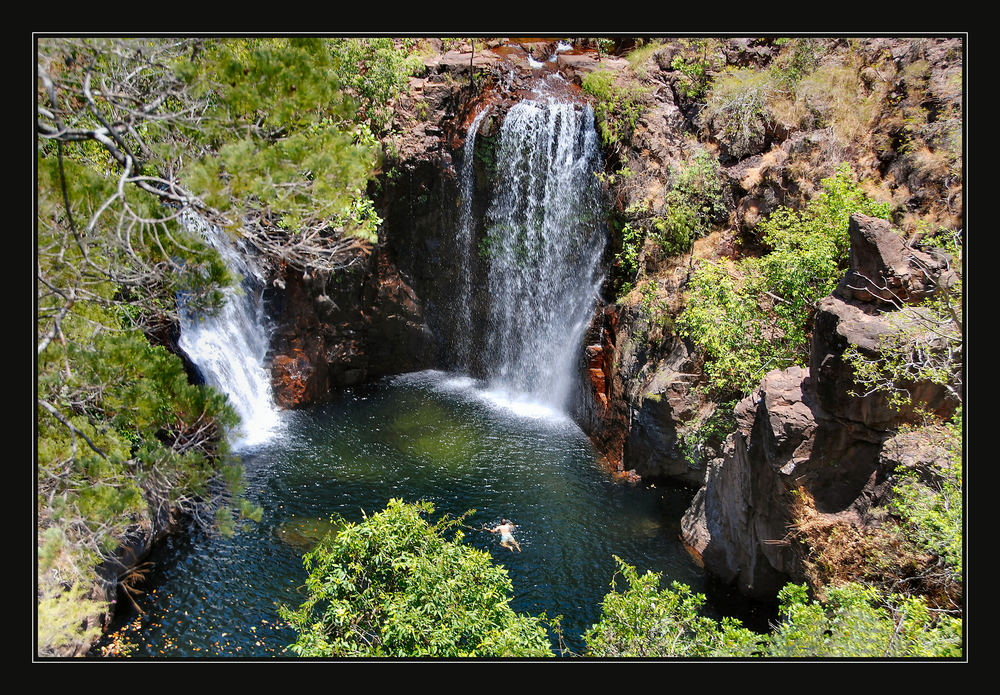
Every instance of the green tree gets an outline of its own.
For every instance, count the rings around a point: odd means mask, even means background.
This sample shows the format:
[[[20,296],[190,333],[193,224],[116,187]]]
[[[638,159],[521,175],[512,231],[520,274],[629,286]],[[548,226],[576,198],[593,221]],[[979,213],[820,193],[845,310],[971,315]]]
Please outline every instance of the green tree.
[[[541,618],[515,613],[509,606],[512,585],[505,569],[493,564],[488,553],[462,544],[462,518],[443,517],[431,525],[424,517],[435,510],[429,502],[410,504],[393,498],[383,511],[342,527],[335,536],[329,536],[303,558],[310,575],[306,581],[307,600],[297,609],[281,607],[281,615],[298,633],[298,640],[289,648],[298,655],[316,657],[395,657],[420,656],[443,657],[545,657],[553,655]]]
[[[212,312],[223,300],[222,288],[236,280],[192,226],[195,219],[225,228],[262,252],[300,269],[337,270],[355,259],[362,238],[372,241],[378,220],[363,190],[378,158],[369,114],[359,114],[347,90],[364,97],[366,84],[340,42],[311,39],[122,39],[40,38],[37,53],[37,430],[39,599],[54,607],[59,589],[95,585],[95,566],[112,558],[125,533],[166,508],[224,532],[260,513],[240,497],[242,481],[238,465],[227,460],[224,434],[237,418],[223,396],[206,387],[189,385],[180,360],[160,346],[178,320],[177,296],[191,309]],[[39,653],[51,653],[73,639],[65,630],[40,628],[40,635],[50,635],[61,644],[39,643]],[[374,54],[384,56],[391,47],[379,42]],[[370,97],[387,94],[383,83]]]
[[[615,556],[619,569],[611,583],[611,590],[602,601],[600,620],[582,635],[588,649],[584,656],[599,657],[702,657],[751,656],[759,649],[760,636],[742,627],[739,621],[725,617],[721,623],[699,614],[706,597],[694,593],[685,585],[673,581],[669,588],[660,590],[660,574],[649,572],[639,576],[635,568]],[[625,590],[618,593],[616,581],[619,572],[627,582]]]

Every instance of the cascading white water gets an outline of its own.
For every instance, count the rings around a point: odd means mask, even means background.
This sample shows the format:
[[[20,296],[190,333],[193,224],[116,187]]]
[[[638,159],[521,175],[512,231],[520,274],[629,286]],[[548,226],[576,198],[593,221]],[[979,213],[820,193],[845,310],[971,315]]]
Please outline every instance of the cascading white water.
[[[543,405],[563,413],[576,375],[581,341],[590,320],[601,280],[600,261],[605,241],[601,213],[599,183],[595,174],[601,170],[600,154],[592,110],[550,97],[522,101],[510,109],[501,127],[497,152],[497,188],[487,214],[485,246],[488,268],[489,309],[484,362],[490,389],[500,398],[514,403]]]
[[[464,146],[460,172],[460,209],[456,233],[456,247],[460,255],[459,262],[466,271],[460,274],[458,280],[457,304],[455,315],[458,329],[455,334],[460,338],[454,344],[456,364],[466,371],[470,371],[470,342],[468,338],[472,331],[471,274],[469,270],[473,261],[472,242],[475,223],[473,216],[474,177],[473,168],[476,137],[482,120],[491,111],[489,106],[476,115],[469,128]]]
[[[181,335],[178,344],[202,372],[207,382],[226,394],[241,417],[241,424],[230,436],[231,443],[236,449],[268,441],[280,427],[280,412],[273,403],[270,375],[264,364],[268,348],[268,333],[261,298],[264,277],[219,229],[194,216],[184,219],[187,226],[201,234],[220,254],[231,269],[244,278],[240,286],[227,289],[225,304],[215,316],[202,316],[188,310],[181,304]]]

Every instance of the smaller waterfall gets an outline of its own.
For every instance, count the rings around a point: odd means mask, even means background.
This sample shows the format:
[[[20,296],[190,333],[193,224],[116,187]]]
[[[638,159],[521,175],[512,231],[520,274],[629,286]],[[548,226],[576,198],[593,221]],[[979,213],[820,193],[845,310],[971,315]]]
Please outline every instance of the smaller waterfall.
[[[280,423],[280,412],[273,403],[269,370],[264,366],[269,342],[261,299],[264,280],[260,273],[219,229],[195,217],[187,217],[185,223],[189,228],[200,233],[219,252],[230,268],[243,277],[241,286],[226,289],[226,302],[216,316],[198,316],[181,306],[181,333],[179,345],[205,376],[207,382],[226,394],[241,417],[241,426],[229,435],[234,449],[268,441],[276,432]]]

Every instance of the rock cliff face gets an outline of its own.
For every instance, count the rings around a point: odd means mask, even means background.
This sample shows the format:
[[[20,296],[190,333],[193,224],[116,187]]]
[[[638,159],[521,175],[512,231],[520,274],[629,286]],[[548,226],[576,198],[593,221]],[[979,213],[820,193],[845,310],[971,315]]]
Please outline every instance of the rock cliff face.
[[[843,283],[821,302],[815,324],[809,370],[797,367],[766,374],[758,389],[735,407],[737,430],[727,438],[722,456],[710,462],[706,483],[698,492],[682,521],[682,538],[703,559],[706,568],[751,595],[770,598],[785,581],[803,579],[802,557],[791,540],[796,504],[808,498],[819,516],[861,527],[869,522],[873,509],[885,500],[892,463],[917,453],[900,453],[904,444],[892,431],[914,415],[911,410],[894,411],[884,395],[851,396],[855,386],[852,369],[843,356],[850,345],[873,355],[878,336],[901,329],[888,316],[897,307],[880,296],[878,287],[891,286],[914,302],[942,279],[943,261],[904,246],[898,232],[882,221],[855,214],[850,220],[851,265]],[[928,382],[911,385],[916,400],[941,415],[949,415],[958,404],[943,388]],[[854,282],[862,276],[873,283],[870,288]],[[891,454],[886,451],[891,437]]]
[[[603,377],[611,404],[612,418],[582,418],[586,429],[608,458],[647,477],[669,477],[699,484],[706,477],[706,462],[721,448],[721,442],[709,442],[691,468],[677,445],[715,410],[696,388],[701,368],[692,346],[674,336],[668,326],[683,308],[682,295],[690,263],[762,251],[755,226],[781,206],[800,207],[820,189],[820,182],[849,160],[860,177],[880,182],[879,197],[900,206],[903,221],[912,227],[915,218],[955,228],[961,227],[961,181],[944,162],[955,150],[947,135],[960,119],[961,41],[952,39],[875,39],[856,42],[819,39],[811,47],[819,56],[816,75],[847,74],[848,66],[860,75],[856,98],[865,98],[869,130],[851,135],[836,123],[794,119],[777,112],[750,152],[732,154],[724,125],[703,117],[704,100],[692,95],[689,66],[696,62],[719,78],[730,68],[785,69],[788,65],[779,45],[767,39],[732,38],[719,40],[713,54],[692,55],[690,42],[668,40],[637,68],[604,64],[616,74],[616,82],[639,96],[642,114],[629,141],[610,148],[607,171],[626,173],[614,176],[609,188],[620,221],[649,228],[664,211],[664,200],[680,166],[702,147],[719,157],[724,212],[716,221],[717,231],[696,242],[689,256],[667,257],[648,240],[639,250],[637,288],[624,296],[605,298],[616,316],[614,347],[606,352],[612,367]],[[892,269],[900,263],[901,239],[882,235],[883,242],[897,247],[895,252],[883,248],[886,268],[857,265],[859,277],[845,278],[839,293],[854,300],[864,289],[862,276],[891,278],[878,295],[884,299],[918,297],[927,290],[926,280],[912,274],[902,287]],[[839,309],[825,306],[817,321],[830,321]],[[615,239],[608,265],[612,269],[623,240]],[[824,393],[833,393],[842,386],[827,379]],[[596,332],[610,333],[606,322]],[[858,239],[858,248],[873,242]]]
[[[310,276],[297,272],[285,273],[280,321],[274,337],[274,355],[272,359],[272,385],[276,402],[283,407],[294,408],[325,400],[334,389],[359,383],[385,375],[428,368],[432,362],[432,337],[424,319],[423,309],[408,282],[383,249],[377,249],[368,256],[359,256],[355,267],[335,274]]]

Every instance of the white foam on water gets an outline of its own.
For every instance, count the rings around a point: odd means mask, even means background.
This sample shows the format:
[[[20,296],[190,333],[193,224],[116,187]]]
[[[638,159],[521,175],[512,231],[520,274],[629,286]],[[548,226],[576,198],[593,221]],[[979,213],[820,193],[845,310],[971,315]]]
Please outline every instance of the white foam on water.
[[[549,403],[543,402],[533,395],[489,386],[481,380],[462,374],[457,374],[435,370],[425,370],[401,375],[394,378],[396,382],[429,388],[483,404],[494,410],[522,418],[560,423],[570,422],[571,418],[563,411]]]
[[[568,415],[548,404],[534,400],[527,394],[520,394],[495,390],[479,390],[478,396],[487,403],[495,407],[514,414],[519,417],[537,420],[544,420],[556,422],[563,422],[568,420]]]

